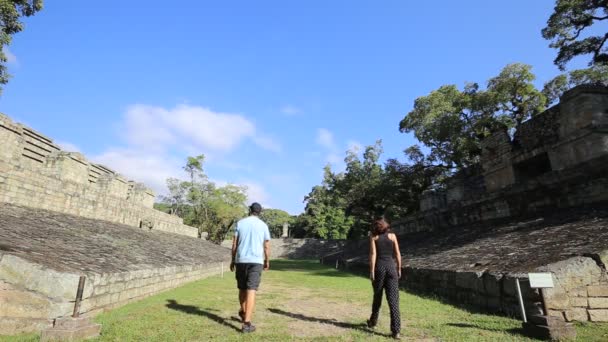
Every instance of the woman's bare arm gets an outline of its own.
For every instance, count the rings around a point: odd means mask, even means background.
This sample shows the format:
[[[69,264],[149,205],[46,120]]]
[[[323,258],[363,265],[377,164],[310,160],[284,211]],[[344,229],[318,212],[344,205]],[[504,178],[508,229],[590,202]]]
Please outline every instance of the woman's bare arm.
[[[369,242],[370,240],[369,251],[369,258],[370,276],[370,280],[374,280],[375,269],[376,259],[376,248],[373,237],[370,237]]]
[[[400,249],[397,237],[395,234],[391,234],[392,239],[394,243],[393,244],[394,256],[397,262],[397,267],[399,275],[401,278],[402,261]]]

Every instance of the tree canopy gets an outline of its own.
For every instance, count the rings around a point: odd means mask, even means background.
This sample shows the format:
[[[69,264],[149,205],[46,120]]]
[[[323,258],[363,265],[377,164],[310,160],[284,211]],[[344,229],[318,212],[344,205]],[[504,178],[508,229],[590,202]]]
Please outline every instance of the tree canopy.
[[[608,51],[606,47],[606,42],[608,39],[608,32],[600,32],[597,34],[585,34],[592,31],[590,29],[594,24],[608,20],[608,0],[557,0],[554,11],[548,20],[547,25],[542,31],[543,38],[551,41],[550,46],[559,50],[554,62],[563,71],[567,63],[575,57],[581,55],[592,55],[589,65],[608,63]]]
[[[291,215],[285,211],[279,209],[265,208],[260,215],[260,219],[264,221],[268,226],[272,237],[277,238],[282,236],[283,225],[286,223],[291,224],[293,220]]]
[[[183,168],[190,180],[184,181],[174,178],[168,178],[167,183],[169,193],[162,200],[162,204],[157,205],[158,208],[170,208],[170,212],[183,218],[184,223],[199,228],[199,237],[204,233],[208,233],[208,239],[213,242],[219,244],[224,240],[237,220],[245,216],[247,211],[245,202],[247,198],[246,193],[246,187],[229,184],[224,186],[218,186],[209,180],[203,169],[204,155],[193,157],[188,157],[187,162]]]
[[[535,77],[529,65],[518,63],[507,65],[497,76],[488,80],[486,90],[481,90],[478,83],[468,83],[462,91],[455,85],[445,85],[425,96],[420,97],[415,100],[413,109],[400,121],[399,128],[402,133],[413,132],[417,139],[430,149],[429,161],[442,164],[449,169],[455,168],[461,169],[478,163],[481,150],[480,143],[483,138],[499,128],[506,129],[514,128],[527,119],[541,112],[545,108],[546,98],[533,84]]]
[[[22,22],[20,21],[21,17],[28,17],[33,15],[42,9],[43,5],[43,0],[0,0],[0,84],[3,85],[7,84],[10,76],[7,72],[6,64],[8,60],[4,48],[11,43],[13,35],[23,30],[24,26]],[[0,94],[3,88],[0,85]]]

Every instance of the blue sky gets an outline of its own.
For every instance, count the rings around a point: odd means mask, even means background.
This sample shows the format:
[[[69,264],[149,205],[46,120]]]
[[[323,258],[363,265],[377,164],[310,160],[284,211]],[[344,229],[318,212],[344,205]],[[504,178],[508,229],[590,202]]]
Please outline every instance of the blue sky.
[[[399,133],[398,123],[411,108],[415,98],[426,94],[444,84],[464,85],[468,80],[483,83],[510,62],[531,63],[541,85],[559,72],[552,63],[555,53],[540,36],[555,2],[522,0],[502,1],[473,0],[432,2],[414,1],[179,1],[46,1],[44,10],[26,21],[26,29],[14,37],[10,70],[14,76],[0,98],[0,111],[34,128],[68,148],[82,151],[90,161],[100,162],[133,179],[143,182],[162,193],[166,177],[181,177],[180,168],[188,155],[206,154],[206,171],[214,181],[249,185],[250,199],[297,214],[303,209],[303,198],[322,178],[322,167],[330,161],[335,169],[341,169],[346,149],[370,144],[382,138],[386,157],[403,157],[402,150],[416,142],[412,136]]]

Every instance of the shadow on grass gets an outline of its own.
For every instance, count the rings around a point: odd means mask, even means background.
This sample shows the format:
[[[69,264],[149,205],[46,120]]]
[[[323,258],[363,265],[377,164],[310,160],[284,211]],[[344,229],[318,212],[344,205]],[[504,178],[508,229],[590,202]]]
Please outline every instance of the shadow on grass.
[[[298,260],[280,259],[276,259],[271,261],[270,265],[270,269],[276,271],[315,271],[324,270],[328,267],[320,264],[317,260]]]
[[[305,272],[310,273],[310,275],[318,276],[337,277],[345,278],[354,276],[354,274],[347,272],[343,272],[322,264],[315,260],[294,260],[280,259],[271,261],[271,265],[270,270],[275,271],[288,271]]]
[[[462,328],[466,328],[482,330],[496,332],[508,333],[513,335],[517,335],[525,337],[529,337],[529,336],[525,334],[523,328],[513,328],[503,329],[487,328],[476,325],[464,323],[447,323],[446,325],[448,326]]]
[[[288,312],[279,309],[273,308],[269,308],[268,311],[277,314],[282,315],[296,319],[306,321],[333,325],[342,328],[357,330],[359,330],[367,333],[384,337],[389,337],[392,335],[386,334],[382,334],[371,330],[367,328],[365,323],[356,324],[344,322],[340,322],[333,319],[328,319],[312,317],[301,314]]]
[[[239,333],[241,331],[239,327],[234,325],[230,323],[224,318],[215,314],[211,313],[212,309],[202,310],[195,306],[179,304],[174,299],[169,299],[166,307],[170,309],[183,312],[188,314],[197,315],[209,318],[209,319],[227,327],[235,330]]]

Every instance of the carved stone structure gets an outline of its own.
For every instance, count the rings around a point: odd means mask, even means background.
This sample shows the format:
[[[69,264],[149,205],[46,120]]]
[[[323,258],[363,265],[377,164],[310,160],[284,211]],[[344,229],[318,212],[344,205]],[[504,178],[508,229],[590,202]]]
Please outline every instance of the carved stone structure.
[[[549,311],[544,314],[568,321],[608,321],[608,137],[608,88],[597,86],[579,86],[566,93],[559,104],[523,123],[511,137],[507,132],[497,132],[482,142],[481,165],[461,172],[448,181],[445,190],[425,192],[421,200],[419,213],[392,224],[400,239],[405,267],[405,286],[416,291],[433,292],[458,304],[517,315],[514,279],[521,278],[529,315],[543,313],[539,291],[530,289],[526,282],[527,272],[552,272],[556,287],[545,291],[545,299]],[[365,269],[367,265],[367,242],[348,243],[340,253],[324,258],[325,263],[353,269]]]
[[[154,193],[142,184],[127,180],[104,166],[88,162],[80,153],[62,151],[52,140],[29,128],[11,121],[7,116],[0,114],[0,251],[0,334],[13,334],[47,329],[42,338],[51,339],[59,336],[72,338],[88,336],[100,330],[95,324],[74,325],[76,321],[65,318],[72,314],[80,275],[86,278],[80,311],[85,317],[201,278],[220,273],[231,257],[226,249],[197,238],[198,229],[183,224],[182,219],[153,209]]]
[[[599,86],[579,86],[566,93],[559,104],[523,123],[517,130],[512,140],[507,132],[496,132],[482,142],[481,166],[460,172],[450,180],[445,190],[425,192],[420,203],[420,212],[392,225],[401,234],[435,230],[475,223],[499,223],[521,218],[534,217],[559,208],[567,208],[608,200],[608,88]]]
[[[197,237],[197,229],[184,225],[182,219],[153,209],[154,193],[143,184],[127,180],[115,172],[101,165],[88,162],[81,153],[62,151],[52,140],[29,128],[11,121],[7,116],[0,114],[0,140],[3,144],[0,148],[0,202],[51,210],[91,218],[126,224],[131,226],[152,228],[173,233]]]

